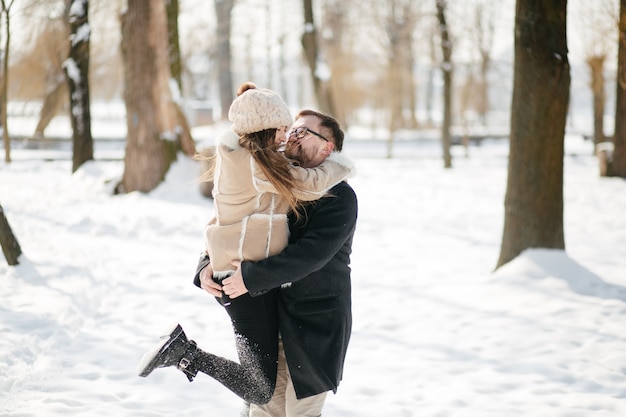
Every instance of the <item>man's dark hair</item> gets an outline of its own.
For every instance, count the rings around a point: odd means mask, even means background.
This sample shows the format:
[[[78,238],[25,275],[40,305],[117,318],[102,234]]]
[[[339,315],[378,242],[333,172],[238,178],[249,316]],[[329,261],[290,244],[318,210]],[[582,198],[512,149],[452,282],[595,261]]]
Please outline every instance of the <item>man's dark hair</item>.
[[[308,109],[304,109],[297,114],[296,119],[300,118],[302,116],[314,116],[318,117],[321,121],[321,126],[326,128],[331,131],[336,151],[340,152],[342,149],[344,137],[344,133],[339,124],[337,120],[331,116],[321,113],[317,111]]]

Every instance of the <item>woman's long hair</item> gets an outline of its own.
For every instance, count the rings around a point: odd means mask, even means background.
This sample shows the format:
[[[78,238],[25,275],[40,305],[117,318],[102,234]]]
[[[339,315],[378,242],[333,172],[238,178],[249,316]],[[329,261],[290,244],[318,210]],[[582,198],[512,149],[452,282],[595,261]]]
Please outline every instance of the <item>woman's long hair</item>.
[[[279,196],[287,202],[292,211],[298,214],[301,203],[296,197],[292,190],[296,187],[296,183],[290,171],[289,161],[278,149],[279,145],[275,144],[275,137],[277,129],[268,129],[261,131],[248,134],[241,136],[239,142],[242,147],[249,150],[262,171],[275,188]]]
[[[292,190],[296,187],[296,183],[290,171],[289,160],[278,149],[279,145],[276,144],[274,139],[276,134],[277,129],[268,129],[251,133],[240,136],[239,141],[239,145],[249,151],[261,170],[276,190],[279,196],[286,201],[293,212],[299,217],[301,207],[303,202],[297,199]],[[216,154],[208,155],[208,156],[196,154],[195,159],[205,161],[210,168],[202,174],[199,179],[201,181],[213,181],[216,163]]]

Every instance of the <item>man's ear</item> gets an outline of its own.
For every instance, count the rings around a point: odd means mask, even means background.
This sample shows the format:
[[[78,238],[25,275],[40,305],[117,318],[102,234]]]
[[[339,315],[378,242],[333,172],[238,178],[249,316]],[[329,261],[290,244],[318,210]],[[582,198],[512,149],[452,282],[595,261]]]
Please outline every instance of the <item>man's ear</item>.
[[[322,153],[327,156],[331,154],[334,149],[334,143],[330,142],[326,142],[323,149],[322,148]]]

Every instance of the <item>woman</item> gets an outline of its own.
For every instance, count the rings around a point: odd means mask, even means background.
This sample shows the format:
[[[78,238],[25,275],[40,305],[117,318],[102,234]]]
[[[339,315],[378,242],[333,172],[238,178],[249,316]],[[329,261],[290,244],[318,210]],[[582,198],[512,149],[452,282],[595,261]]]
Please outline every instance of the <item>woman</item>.
[[[211,262],[215,280],[219,281],[235,273],[234,261],[257,260],[279,253],[287,244],[288,232],[287,213],[290,209],[296,214],[304,201],[316,200],[349,175],[352,164],[333,155],[317,168],[304,169],[291,164],[278,149],[286,139],[287,128],[293,123],[288,107],[278,95],[270,90],[258,89],[250,82],[241,86],[229,112],[233,133],[222,137],[217,147],[213,172],[205,177],[214,179],[215,216],[206,228],[206,256]],[[216,356],[199,349],[193,341],[188,341],[181,327],[177,325],[170,329],[156,348],[144,356],[139,368],[140,376],[146,376],[158,367],[175,366],[184,372],[191,382],[199,371],[210,375],[246,401],[257,404],[268,403],[273,393],[276,379],[278,331],[275,294],[274,290],[256,298],[244,293],[231,301],[224,294],[220,301],[230,316],[235,332],[239,363]]]

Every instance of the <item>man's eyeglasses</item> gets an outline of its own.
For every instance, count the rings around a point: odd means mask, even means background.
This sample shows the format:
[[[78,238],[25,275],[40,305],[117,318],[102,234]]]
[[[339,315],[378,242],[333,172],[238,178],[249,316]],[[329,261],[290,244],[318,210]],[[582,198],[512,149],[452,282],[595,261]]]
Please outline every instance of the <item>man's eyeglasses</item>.
[[[329,140],[320,134],[312,130],[307,127],[299,127],[288,132],[288,138],[294,137],[294,135],[296,139],[300,140],[306,137],[307,133],[310,133],[322,139],[327,142],[329,142]]]

